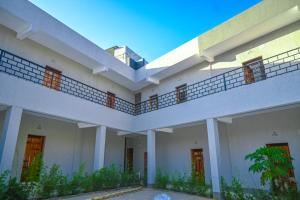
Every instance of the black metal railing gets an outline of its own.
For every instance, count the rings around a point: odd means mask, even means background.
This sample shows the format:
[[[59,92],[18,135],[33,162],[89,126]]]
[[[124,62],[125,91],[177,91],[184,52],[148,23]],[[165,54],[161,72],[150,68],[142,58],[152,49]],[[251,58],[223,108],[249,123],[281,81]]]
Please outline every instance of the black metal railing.
[[[147,100],[136,104],[135,109],[136,109],[135,114],[138,115],[160,109],[181,103],[189,101],[213,94],[228,90],[245,85],[261,81],[270,78],[277,76],[300,69],[300,47],[268,58],[267,58],[249,63],[245,66],[231,70],[221,74],[215,76],[187,86],[158,96],[158,102],[156,107],[151,106],[151,100]],[[249,71],[245,70],[249,68]],[[250,71],[250,73],[246,73]]]
[[[108,94],[100,90],[61,74],[59,87],[54,89],[105,106],[106,106],[131,115],[138,115],[189,101],[213,94],[228,90],[245,85],[261,81],[300,69],[300,47],[262,60],[253,61],[242,67],[234,69],[207,79],[182,87],[178,88],[175,90],[158,96],[153,99],[144,101],[138,104],[134,104],[116,96],[115,98],[114,105],[108,104]],[[41,85],[45,85],[45,67],[42,66],[1,49],[0,50],[0,71]]]
[[[41,85],[45,85],[45,72],[46,68],[42,66],[13,54],[6,51],[0,49],[0,71],[32,82]],[[109,104],[107,104],[107,93],[100,90],[94,87],[88,85],[64,75],[60,75],[60,82],[58,88],[57,87],[54,89],[86,100],[108,107],[113,107]],[[119,111],[133,115],[135,114],[135,106],[134,104],[123,99],[118,97],[115,97],[113,108]]]

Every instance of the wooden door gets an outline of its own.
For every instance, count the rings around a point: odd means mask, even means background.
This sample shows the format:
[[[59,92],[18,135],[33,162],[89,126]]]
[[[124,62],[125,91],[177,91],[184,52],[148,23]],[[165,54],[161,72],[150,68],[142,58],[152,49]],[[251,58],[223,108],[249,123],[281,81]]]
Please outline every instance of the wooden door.
[[[127,160],[126,158],[127,162],[127,170],[132,171],[133,169],[133,148],[127,148],[127,155],[126,156]]]
[[[22,172],[22,178],[25,171],[26,171],[31,164],[36,155],[44,153],[43,152],[45,136],[28,135],[26,146],[23,163]]]
[[[204,180],[204,167],[203,150],[201,149],[192,149],[191,152],[192,167],[192,171],[195,175],[197,177],[203,180]]]
[[[271,143],[273,144],[268,144],[265,146],[270,147],[277,147],[281,149],[285,150],[287,156],[290,157],[290,152],[289,148],[288,143]],[[290,169],[288,175],[288,177],[295,179],[295,177],[293,169]],[[296,187],[296,184],[293,182],[292,182],[289,184]]]

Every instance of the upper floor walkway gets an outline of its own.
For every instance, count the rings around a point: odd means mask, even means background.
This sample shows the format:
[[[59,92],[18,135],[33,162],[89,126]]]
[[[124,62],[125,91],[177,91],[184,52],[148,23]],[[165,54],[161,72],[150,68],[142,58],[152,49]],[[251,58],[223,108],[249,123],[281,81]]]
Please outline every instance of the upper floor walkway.
[[[85,122],[97,124],[104,124],[121,130],[132,131],[142,131],[151,128],[161,128],[183,123],[189,123],[210,117],[220,117],[237,113],[245,112],[250,109],[252,111],[266,107],[279,106],[283,104],[287,104],[300,102],[299,78],[300,60],[300,47],[267,58],[255,60],[245,64],[241,67],[225,72],[204,80],[188,85],[184,85],[173,91],[153,97],[148,100],[135,104],[64,75],[64,74],[51,68],[28,60],[5,50],[0,50],[0,73],[6,76],[9,75],[15,77],[21,81],[18,87],[17,81],[7,79],[9,82],[1,78],[1,86],[0,103],[4,104],[8,104],[12,102],[7,91],[11,92],[26,91],[24,81],[31,82],[28,86],[28,91],[21,96],[18,101],[28,105],[31,104],[35,107],[40,103],[44,103],[43,107],[36,112],[48,113],[53,110],[61,110],[60,117],[64,117],[67,112],[63,112],[69,105],[73,109],[78,111],[78,116],[71,114],[67,117],[75,120]],[[38,90],[34,91],[29,90],[33,82],[34,85],[40,85]],[[80,110],[87,113],[88,118],[81,118]],[[265,104],[260,106],[261,99],[271,98]],[[200,109],[202,115],[209,115],[200,117],[199,114],[193,115],[192,113]],[[61,98],[55,94],[68,94],[66,98]],[[240,105],[246,105],[250,108],[238,109]],[[99,110],[94,109],[95,104],[101,105]],[[46,103],[49,99],[53,99],[54,104]],[[203,112],[209,107],[211,107],[209,113]],[[75,97],[77,104],[72,104],[74,97]],[[225,109],[231,112],[217,112]],[[83,102],[90,102],[88,106],[82,103]],[[26,100],[25,95],[32,97]],[[41,88],[46,88],[42,90],[45,94],[41,94]],[[97,115],[90,114],[97,111]],[[227,105],[223,102],[228,99]],[[47,91],[52,91],[47,95]]]

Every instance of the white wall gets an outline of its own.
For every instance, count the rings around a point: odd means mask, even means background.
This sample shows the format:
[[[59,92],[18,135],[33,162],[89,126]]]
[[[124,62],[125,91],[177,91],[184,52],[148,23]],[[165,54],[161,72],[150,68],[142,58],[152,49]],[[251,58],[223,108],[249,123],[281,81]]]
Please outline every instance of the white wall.
[[[248,168],[251,162],[243,160],[248,153],[252,152],[257,148],[265,145],[269,143],[288,143],[291,155],[294,159],[293,163],[296,179],[298,183],[298,188],[300,188],[300,112],[300,108],[292,108],[292,109],[274,112],[235,119],[231,125],[228,125],[228,130],[230,153],[232,168],[232,175],[240,178],[244,183],[250,187],[257,187],[259,184],[259,176],[248,172]],[[273,136],[274,130],[279,136]]]
[[[210,166],[208,146],[208,141],[206,125],[204,124],[199,125],[175,129],[174,133],[168,133],[156,132],[156,148],[157,168],[169,174],[174,175],[180,173],[183,175],[183,172],[190,176],[191,170],[191,149],[203,149],[204,163],[206,181],[210,184]],[[222,123],[219,123],[220,134],[221,152],[221,161],[222,167],[221,172],[222,176],[230,178],[231,174],[229,159],[229,151],[228,147],[227,138],[226,125]],[[139,136],[131,138],[133,144],[134,152],[134,169],[142,173],[143,175],[144,163],[144,152],[147,152],[146,140],[146,136]]]
[[[234,118],[232,124],[218,123],[219,126],[221,158],[221,175],[225,178],[227,182],[231,181],[232,176],[238,177],[247,188],[259,188],[259,174],[254,175],[248,171],[251,162],[244,160],[245,156],[256,149],[269,143],[288,143],[291,155],[294,159],[293,163],[295,175],[298,182],[298,188],[300,184],[300,107],[277,111],[272,112],[237,118]],[[173,174],[177,172],[186,173],[190,173],[191,167],[191,155],[190,150],[196,148],[203,148],[205,174],[206,180],[209,184],[210,178],[210,167],[208,146],[206,124],[180,128],[175,129],[174,133],[157,133],[156,144],[157,168],[163,170],[169,174]],[[131,138],[134,150],[134,169],[143,173],[143,154],[147,151],[145,135]],[[271,136],[275,130],[278,136]]]
[[[217,93],[183,103],[146,113],[135,117],[134,128],[135,131],[142,131],[150,129],[169,127],[175,126],[182,124],[198,122],[210,118],[215,118],[234,115],[244,113],[262,110],[292,104],[300,103],[300,94],[299,90],[300,78],[300,72],[299,70],[292,73],[289,73],[252,84],[246,85],[222,92]]]
[[[124,143],[125,145],[124,137],[120,136],[119,136],[115,133],[117,132],[107,128],[105,153],[104,164],[106,166],[110,166],[113,164],[120,168],[121,169],[123,169],[124,163]],[[81,162],[85,164],[86,169],[88,172],[92,172],[93,168],[94,153],[95,141],[95,132],[96,132],[95,128],[86,128],[81,130],[82,132],[81,139],[82,145],[81,158]]]
[[[159,85],[151,85],[144,88],[138,91],[142,93],[142,101],[148,100],[151,95],[156,94],[161,95],[168,92],[174,91],[175,87],[185,83],[190,84],[197,82],[210,77],[238,67],[241,67],[243,62],[261,56],[264,58],[267,58],[292,49],[296,48],[300,46],[300,42],[299,38],[300,36],[300,20],[299,22],[294,23],[248,43],[234,49],[216,57],[214,61],[211,66],[206,62],[196,65],[188,69],[165,79],[161,80]]]
[[[12,173],[20,178],[26,145],[27,137],[29,134],[34,135],[40,135],[45,136],[44,152],[43,154],[46,166],[52,166],[53,164],[57,164],[61,167],[64,174],[68,174],[70,175],[79,168],[80,164],[84,164],[87,172],[92,172],[93,168],[95,137],[95,128],[79,129],[76,123],[72,123],[64,121],[42,117],[26,113],[23,114],[19,133],[17,143],[17,147],[14,159],[13,169]],[[114,164],[121,169],[123,169],[124,155],[124,138],[117,135],[115,131],[108,129],[106,138],[105,161],[105,167]],[[2,133],[2,128],[5,115],[5,111],[0,111],[0,136]]]
[[[50,66],[61,71],[65,75],[84,83],[99,89],[105,92],[108,91],[115,93],[117,97],[120,97],[131,102],[135,101],[134,100],[134,96],[132,92],[126,88],[102,76],[98,75],[93,75],[91,70],[76,62],[53,51],[30,40],[29,39],[19,40],[16,37],[16,33],[13,31],[0,25],[0,48],[1,48],[17,55],[27,59],[43,66],[49,65]]]
[[[23,114],[17,142],[17,146],[14,158],[13,170],[12,173],[20,177],[23,164],[23,160],[26,146],[27,137],[29,134],[34,135],[40,135],[45,136],[44,151],[43,155],[44,157],[45,163],[47,166],[51,166],[54,164],[59,164],[65,174],[71,174],[75,170],[77,170],[80,162],[80,157],[77,156],[80,154],[80,141],[78,138],[80,131],[76,124],[63,122],[56,120],[43,118],[43,117],[26,114]]]
[[[18,106],[24,109],[37,113],[41,113],[54,116],[79,122],[84,122],[97,125],[106,125],[106,126],[123,130],[131,130],[133,121],[133,116],[92,102],[84,99],[80,98],[39,85],[4,73],[0,73],[0,104]]]

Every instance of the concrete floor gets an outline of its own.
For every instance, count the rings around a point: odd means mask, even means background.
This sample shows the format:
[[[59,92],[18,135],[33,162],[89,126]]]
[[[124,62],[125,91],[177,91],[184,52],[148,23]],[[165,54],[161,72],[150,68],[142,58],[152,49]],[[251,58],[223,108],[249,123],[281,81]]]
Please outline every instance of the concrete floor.
[[[210,200],[212,199],[197,196],[193,195],[188,195],[188,194],[170,191],[160,190],[149,188],[143,188],[142,190],[135,192],[129,193],[124,195],[111,198],[108,200],[154,200],[154,197],[162,193],[169,195],[170,199],[171,200]],[[112,191],[107,191],[105,192],[99,192],[84,194],[66,198],[60,198],[58,199],[71,200],[85,200],[104,195],[109,193]]]
[[[126,194],[125,195],[112,198],[109,200],[154,200],[154,197],[159,194],[164,193],[170,196],[170,200],[210,200],[209,198],[205,198],[197,196],[185,194],[186,193],[180,193],[171,191],[167,191],[163,190],[163,191],[158,190],[149,188],[145,188],[141,190],[140,191]]]

